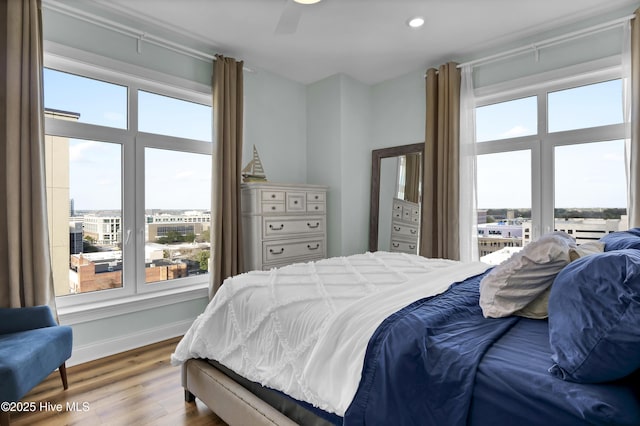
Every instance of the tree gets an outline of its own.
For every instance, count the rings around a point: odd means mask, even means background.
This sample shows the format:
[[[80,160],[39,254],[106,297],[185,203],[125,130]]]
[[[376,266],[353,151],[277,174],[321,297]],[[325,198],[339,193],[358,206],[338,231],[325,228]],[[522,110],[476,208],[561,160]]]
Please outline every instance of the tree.
[[[208,261],[210,257],[210,250],[204,250],[200,252],[199,257],[200,269],[204,271],[208,271]]]

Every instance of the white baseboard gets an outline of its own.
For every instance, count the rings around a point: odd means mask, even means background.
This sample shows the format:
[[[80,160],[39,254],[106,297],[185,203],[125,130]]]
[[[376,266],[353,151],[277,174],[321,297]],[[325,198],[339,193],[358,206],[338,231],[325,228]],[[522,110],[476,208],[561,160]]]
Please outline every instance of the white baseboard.
[[[194,320],[187,320],[164,325],[164,326],[145,330],[135,333],[104,340],[81,346],[73,346],[72,356],[66,363],[67,367],[80,364],[133,349],[165,340],[175,337],[184,335]]]

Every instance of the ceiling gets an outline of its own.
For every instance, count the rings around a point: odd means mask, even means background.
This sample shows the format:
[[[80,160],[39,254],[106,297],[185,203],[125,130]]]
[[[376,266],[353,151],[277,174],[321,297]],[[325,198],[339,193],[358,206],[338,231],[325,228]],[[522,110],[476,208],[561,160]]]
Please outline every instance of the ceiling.
[[[364,83],[372,84],[451,60],[463,61],[473,59],[481,52],[488,52],[547,31],[561,31],[573,24],[591,20],[596,22],[611,14],[632,12],[640,3],[635,0],[325,0],[313,5],[299,5],[288,0],[83,0],[66,4],[76,7],[91,6],[100,13],[155,35],[164,36],[209,53],[218,53],[244,60],[247,66],[265,69],[296,81],[307,84],[338,73],[346,74]],[[413,16],[423,16],[426,22],[421,29],[410,29],[405,22]]]

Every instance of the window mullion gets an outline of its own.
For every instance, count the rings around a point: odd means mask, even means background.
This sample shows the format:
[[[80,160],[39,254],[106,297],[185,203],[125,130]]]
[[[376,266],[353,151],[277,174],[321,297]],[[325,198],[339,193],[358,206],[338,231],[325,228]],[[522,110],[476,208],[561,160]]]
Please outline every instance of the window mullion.
[[[536,180],[538,182],[540,193],[539,204],[539,215],[536,220],[539,224],[537,228],[540,232],[536,237],[554,231],[554,183],[553,148],[548,136],[548,99],[546,90],[542,90],[537,93],[538,103],[538,135],[540,135],[539,156],[539,166],[533,169],[538,173]]]
[[[123,255],[124,259],[123,268],[124,279],[126,288],[132,293],[136,293],[137,269],[137,264],[136,260],[139,255],[136,216],[136,201],[138,196],[135,185],[138,165],[136,158],[136,140],[135,136],[137,129],[137,94],[134,87],[129,86],[128,95],[128,131],[130,135],[129,143],[124,146],[123,171],[123,232],[122,238],[123,242]]]

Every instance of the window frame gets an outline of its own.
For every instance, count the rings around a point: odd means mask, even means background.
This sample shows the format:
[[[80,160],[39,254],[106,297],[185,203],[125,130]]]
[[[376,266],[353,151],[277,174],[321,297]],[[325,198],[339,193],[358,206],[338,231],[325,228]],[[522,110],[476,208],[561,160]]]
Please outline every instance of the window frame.
[[[531,150],[531,219],[532,223],[531,238],[533,240],[555,229],[554,207],[555,201],[555,184],[554,153],[556,147],[562,146],[627,139],[629,132],[628,124],[624,123],[548,133],[548,93],[623,78],[621,60],[619,56],[607,58],[494,85],[475,90],[476,101],[475,108],[530,96],[537,96],[538,129],[535,135],[516,137],[475,143],[476,155],[525,150]]]
[[[212,107],[211,87],[154,71],[52,43],[46,42],[44,56],[44,67],[127,87],[127,129],[122,129],[92,124],[45,118],[45,134],[55,136],[118,144],[122,147],[121,170],[123,287],[56,297],[56,302],[61,316],[69,315],[79,322],[107,317],[114,310],[119,314],[137,311],[144,307],[155,307],[208,296],[208,274],[186,277],[164,282],[145,283],[145,212],[144,149],[148,147],[181,151],[199,154],[212,155],[215,142],[215,134],[211,128],[211,141],[201,141],[137,131],[138,103],[138,89]]]

